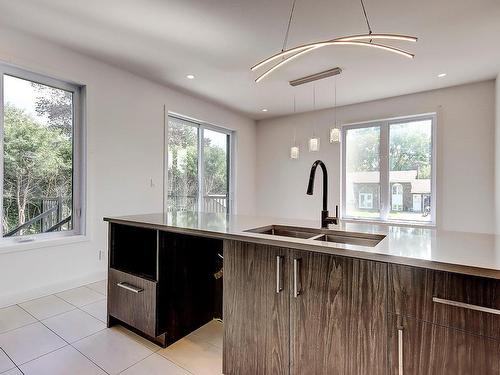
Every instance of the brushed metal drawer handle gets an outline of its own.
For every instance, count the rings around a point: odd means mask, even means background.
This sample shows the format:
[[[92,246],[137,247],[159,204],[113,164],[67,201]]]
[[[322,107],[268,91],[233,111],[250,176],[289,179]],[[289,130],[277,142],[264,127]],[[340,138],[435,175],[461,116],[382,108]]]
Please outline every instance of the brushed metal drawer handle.
[[[298,282],[299,284],[300,270],[300,263],[301,259],[296,257],[293,261],[293,265],[294,285],[294,297],[297,298],[301,293],[301,287],[299,290]]]
[[[137,294],[143,291],[144,289],[136,287],[126,282],[121,282],[117,283],[118,288],[119,287],[127,290]]]
[[[281,264],[284,257],[282,256],[276,256],[276,293],[279,294],[282,290],[283,292],[282,279]]]
[[[403,369],[403,328],[398,328],[398,375],[403,375],[404,370]]]
[[[464,308],[467,309],[498,315],[500,315],[500,310],[471,304],[456,301],[434,297],[432,298],[433,302],[451,306]]]

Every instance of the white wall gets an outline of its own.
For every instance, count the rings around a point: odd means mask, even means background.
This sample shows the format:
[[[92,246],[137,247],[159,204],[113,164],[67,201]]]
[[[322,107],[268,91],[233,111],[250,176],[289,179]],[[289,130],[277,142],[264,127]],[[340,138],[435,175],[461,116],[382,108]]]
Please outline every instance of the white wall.
[[[496,202],[495,206],[496,220],[496,233],[500,234],[500,72],[496,78],[495,85],[495,102],[496,114],[495,137],[495,184]]]
[[[255,206],[255,155],[256,129],[254,121],[211,103],[186,95],[68,50],[13,31],[0,29],[0,61],[10,63],[36,72],[87,85],[87,240],[77,243],[4,253],[0,250],[0,306],[54,292],[86,282],[95,281],[104,276],[106,261],[98,262],[98,249],[106,250],[106,225],[102,220],[103,216],[155,212],[162,211],[163,104],[169,110],[224,127],[235,130],[237,135],[236,166],[237,171],[236,190],[236,205],[239,213],[253,213]],[[150,178],[155,183],[150,187]]]
[[[495,81],[477,83],[347,106],[338,108],[337,118],[344,123],[356,122],[433,112],[437,112],[437,225],[439,229],[492,233],[495,229],[495,179],[494,174],[495,148]],[[321,204],[321,189],[317,188],[313,197],[305,195],[310,166],[315,159],[322,159],[328,167],[330,191],[329,206],[331,210],[340,202],[340,145],[328,144],[328,130],[333,121],[333,111],[329,109],[257,122],[257,210],[258,214],[285,217],[319,219]],[[308,153],[305,140],[311,135],[313,126],[321,138],[320,153]],[[288,156],[294,128],[297,132],[297,138],[300,142],[301,152],[299,160],[290,160]],[[320,180],[315,183],[321,187]]]

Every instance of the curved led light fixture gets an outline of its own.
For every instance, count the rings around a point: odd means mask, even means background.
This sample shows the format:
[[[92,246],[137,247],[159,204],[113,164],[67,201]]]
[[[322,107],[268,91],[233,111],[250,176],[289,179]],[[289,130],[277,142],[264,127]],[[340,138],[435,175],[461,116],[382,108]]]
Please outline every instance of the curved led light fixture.
[[[287,28],[283,45],[282,51],[254,65],[250,70],[254,71],[276,60],[281,58],[281,61],[266,71],[254,81],[259,82],[276,70],[287,63],[303,55],[323,47],[335,45],[347,45],[377,48],[383,50],[401,55],[408,58],[414,58],[414,54],[398,48],[383,44],[373,42],[373,40],[393,40],[409,42],[416,42],[419,38],[412,36],[399,34],[381,33],[373,33],[367,15],[363,0],[360,0],[364,16],[368,29],[368,34],[363,34],[346,36],[324,41],[305,44],[287,50],[285,49],[295,6],[295,0],[294,0],[292,6]]]
[[[257,83],[282,66],[291,61],[305,54],[317,49],[328,46],[337,45],[350,45],[377,48],[404,56],[408,58],[414,58],[414,55],[406,51],[386,45],[369,42],[353,41],[346,41],[335,39],[336,40],[314,43],[308,45],[300,46],[273,56],[256,65],[256,69],[280,57],[283,57],[293,52],[300,51],[284,59],[258,77],[255,81]]]
[[[272,56],[251,67],[251,70],[254,71],[274,60],[284,57],[292,53],[297,52],[314,47],[322,47],[335,44],[341,44],[339,42],[347,42],[371,39],[401,40],[406,41],[416,42],[418,38],[410,36],[394,34],[362,34],[360,35],[356,35],[337,38],[335,39],[301,45],[288,50],[283,51]],[[402,51],[405,56],[413,58],[415,56],[408,52],[390,46],[382,45],[390,50],[398,50],[400,54]],[[369,42],[363,42],[366,44],[372,44],[377,48],[381,48],[379,45]],[[356,43],[351,45],[357,45]]]
[[[361,35],[356,35],[337,38],[335,40],[341,41],[368,40],[382,39],[385,40],[396,40],[412,42],[417,42],[418,38],[416,37],[404,35],[396,34],[359,34]]]
[[[316,46],[312,46],[295,54],[283,60],[269,69],[257,78],[255,81],[257,83],[259,82],[277,69],[283,65],[299,57],[304,54],[309,52],[315,49],[320,48]]]

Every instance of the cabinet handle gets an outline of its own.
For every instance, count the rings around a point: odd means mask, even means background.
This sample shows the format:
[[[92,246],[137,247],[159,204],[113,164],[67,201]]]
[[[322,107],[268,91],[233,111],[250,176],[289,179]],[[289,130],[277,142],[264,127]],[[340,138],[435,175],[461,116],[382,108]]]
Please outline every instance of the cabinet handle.
[[[398,327],[398,375],[403,375],[403,329],[402,327]]]
[[[489,313],[492,314],[500,315],[500,310],[471,304],[455,301],[446,299],[442,299],[437,297],[432,297],[433,302],[447,305],[452,306],[459,307],[472,310]]]
[[[276,256],[276,293],[278,294],[283,290],[282,277],[281,267],[283,258],[283,256]]]
[[[300,268],[300,263],[301,259],[295,258],[293,261],[294,282],[294,297],[296,298],[301,294],[301,290],[300,290],[298,285],[300,274],[299,276],[300,271],[299,266]]]
[[[117,283],[117,286],[137,294],[138,293],[142,292],[144,289],[136,287],[126,282],[119,282],[121,283]]]

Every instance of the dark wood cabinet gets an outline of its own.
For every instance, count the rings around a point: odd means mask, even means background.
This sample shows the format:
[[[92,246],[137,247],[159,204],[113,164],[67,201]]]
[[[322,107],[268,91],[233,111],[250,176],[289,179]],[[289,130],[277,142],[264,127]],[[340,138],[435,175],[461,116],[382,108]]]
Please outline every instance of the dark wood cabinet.
[[[416,319],[464,330],[470,333],[500,339],[500,280],[465,275],[414,267],[389,264],[389,311],[394,314],[412,317]]]
[[[108,314],[117,319],[137,329],[151,337],[159,336],[162,333],[158,326],[157,315],[157,282],[142,278],[114,269],[110,269],[108,276],[109,285],[108,292]]]
[[[108,327],[119,322],[163,346],[168,345],[187,335],[216,317],[220,317],[222,298],[217,295],[221,293],[214,275],[220,268],[219,254],[222,255],[223,240],[179,234],[122,224],[110,223],[108,286]]]
[[[292,374],[297,375],[346,374],[387,374],[387,321],[386,302],[387,291],[386,264],[234,241],[225,241],[224,257],[224,374]]]
[[[441,374],[465,375],[476,374],[480,375],[500,374],[500,281],[491,279],[407,266],[390,264],[388,273],[389,289],[388,305],[390,314],[389,353],[391,374]]]
[[[247,242],[209,238],[182,234],[118,223],[110,223],[110,256],[108,284],[108,322],[124,324],[161,345],[173,343],[214,318],[224,316],[223,371],[225,375],[366,375],[471,375],[500,375],[500,280],[458,274]],[[213,275],[220,270],[223,255],[223,289]]]
[[[159,231],[159,242],[160,251],[159,260],[159,282],[161,286],[159,290],[159,314],[161,318],[160,329],[166,333],[166,340],[167,346],[185,336],[218,316],[219,306],[215,304],[223,302],[217,295],[216,280],[214,276],[220,265],[218,254],[223,254],[223,244],[220,240]]]
[[[391,375],[499,375],[500,371],[500,342],[486,337],[470,334],[461,330],[430,323],[403,316],[390,315],[389,320],[389,366]]]
[[[386,374],[386,289],[386,264],[309,252],[291,251],[291,309],[290,316],[291,374],[303,375],[330,374]]]
[[[224,306],[224,321],[223,374],[228,375],[242,375],[246,374],[259,375],[278,375],[289,374],[289,286],[287,265],[288,259],[288,249],[235,241],[224,241],[224,286],[223,290]]]

